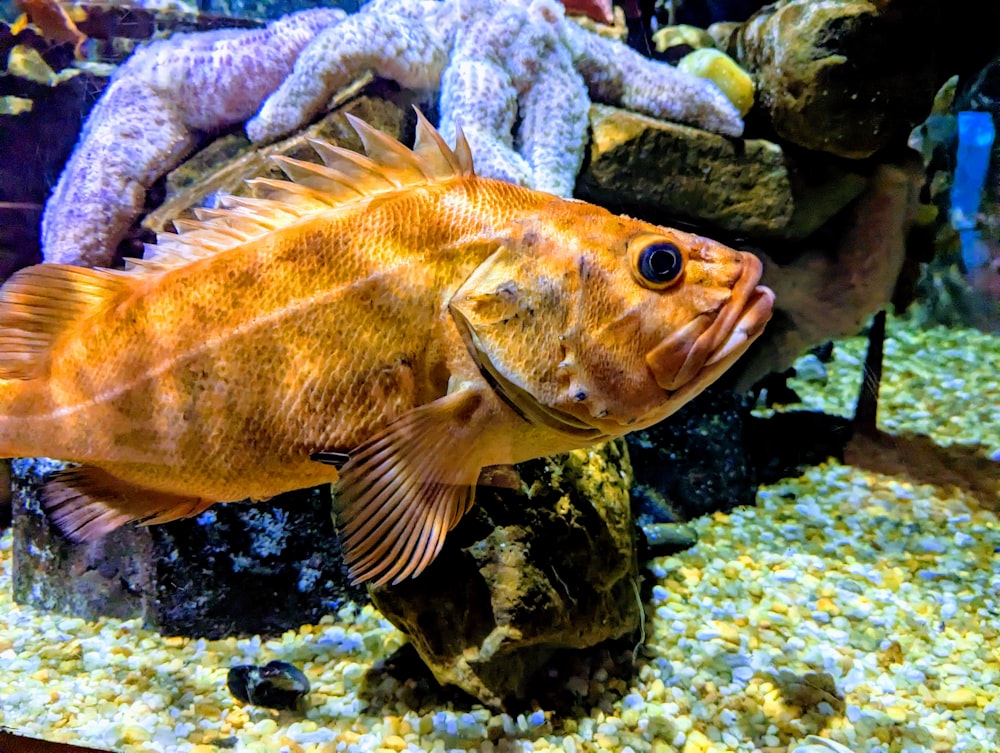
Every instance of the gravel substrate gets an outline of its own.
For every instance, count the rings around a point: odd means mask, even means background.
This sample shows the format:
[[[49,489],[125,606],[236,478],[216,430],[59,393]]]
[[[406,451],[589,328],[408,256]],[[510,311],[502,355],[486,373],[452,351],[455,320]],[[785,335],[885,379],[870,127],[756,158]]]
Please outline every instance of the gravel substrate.
[[[0,538],[0,724],[30,735],[124,751],[364,751],[527,750],[668,752],[793,750],[809,734],[823,735],[857,752],[1000,751],[1000,523],[961,492],[860,471],[831,462],[761,491],[757,507],[695,522],[701,543],[680,555],[654,561],[645,642],[632,683],[607,676],[602,669],[569,681],[567,691],[589,699],[589,706],[566,716],[542,709],[511,717],[452,699],[414,705],[414,685],[369,669],[404,643],[401,635],[372,608],[349,609],[276,639],[191,640],[161,636],[127,620],[91,622],[39,613],[10,602],[10,533]],[[945,330],[914,332],[892,325],[880,416],[885,430],[927,432],[940,444],[977,442],[1000,458],[1000,338]],[[225,690],[230,665],[286,660],[303,669],[313,686],[304,714],[240,706]],[[848,415],[853,409],[863,345],[857,338],[839,346],[828,386],[796,383],[808,406]]]

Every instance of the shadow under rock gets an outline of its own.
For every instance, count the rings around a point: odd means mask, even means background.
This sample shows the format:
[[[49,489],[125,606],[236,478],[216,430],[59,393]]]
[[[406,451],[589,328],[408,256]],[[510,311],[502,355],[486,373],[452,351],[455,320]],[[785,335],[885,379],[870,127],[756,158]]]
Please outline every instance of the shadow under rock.
[[[917,434],[894,435],[883,431],[870,432],[855,432],[845,449],[844,458],[846,463],[868,471],[902,478],[912,483],[958,488],[976,499],[983,509],[1000,514],[1000,463],[989,458],[987,449],[980,445],[939,445],[929,436]]]
[[[588,716],[594,707],[611,714],[613,703],[625,694],[636,670],[634,642],[628,639],[618,639],[605,642],[589,649],[558,649],[546,666],[530,679],[528,696],[522,701],[511,700],[505,704],[505,712],[513,717],[540,709],[554,713],[547,723],[558,728],[560,719],[578,719]],[[406,644],[384,660],[375,664],[367,673],[360,697],[369,703],[368,712],[378,714],[401,705],[414,711],[424,713],[448,707],[460,714],[484,707],[477,699],[453,686],[441,686],[410,644]],[[494,731],[486,730],[493,743],[503,735],[502,728]],[[524,734],[533,738],[539,734],[539,728],[534,726]]]
[[[791,411],[764,418],[756,418],[751,422],[749,448],[761,483],[773,483],[783,478],[796,475],[807,467],[833,457],[846,464],[869,472],[896,477],[910,483],[960,489],[974,498],[983,509],[1000,514],[1000,463],[989,458],[989,450],[981,445],[939,445],[928,435],[906,433],[897,435],[880,430],[859,430],[851,419],[810,411]]]

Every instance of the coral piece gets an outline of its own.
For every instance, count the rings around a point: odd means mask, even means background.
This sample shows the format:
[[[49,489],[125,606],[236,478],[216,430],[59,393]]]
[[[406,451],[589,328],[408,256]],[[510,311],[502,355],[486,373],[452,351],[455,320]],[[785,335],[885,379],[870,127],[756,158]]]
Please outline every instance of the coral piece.
[[[317,30],[344,17],[343,10],[315,9],[284,17],[257,31],[224,30],[180,35],[144,47],[121,67],[88,119],[79,142],[47,204],[42,224],[43,253],[46,261],[94,265],[110,263],[118,242],[143,207],[147,188],[195,147],[197,131],[215,129],[245,120],[288,73],[295,58]]]
[[[43,226],[44,259],[89,264],[108,263],[121,236],[141,209],[146,188],[192,148],[195,131],[216,129],[248,118],[284,78],[246,128],[254,141],[270,140],[297,128],[320,114],[336,91],[369,71],[395,81],[405,88],[441,92],[441,131],[450,139],[461,125],[473,148],[478,172],[569,196],[583,157],[590,98],[614,102],[657,117],[679,120],[729,135],[742,133],[740,114],[715,86],[662,63],[647,60],[622,44],[590,32],[565,19],[563,6],[554,0],[374,0],[347,18],[333,10],[304,11],[276,22],[261,31],[186,35],[148,46],[125,65],[90,118],[81,141],[49,203]]]

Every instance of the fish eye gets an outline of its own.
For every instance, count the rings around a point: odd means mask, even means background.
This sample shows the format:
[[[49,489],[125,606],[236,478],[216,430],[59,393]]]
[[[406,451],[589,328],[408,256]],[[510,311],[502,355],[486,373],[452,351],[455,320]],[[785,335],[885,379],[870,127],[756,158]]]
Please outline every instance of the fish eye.
[[[679,248],[672,242],[661,239],[655,239],[643,244],[634,244],[635,249],[633,253],[633,274],[641,285],[654,289],[661,289],[670,285],[679,279],[684,265],[684,257]]]

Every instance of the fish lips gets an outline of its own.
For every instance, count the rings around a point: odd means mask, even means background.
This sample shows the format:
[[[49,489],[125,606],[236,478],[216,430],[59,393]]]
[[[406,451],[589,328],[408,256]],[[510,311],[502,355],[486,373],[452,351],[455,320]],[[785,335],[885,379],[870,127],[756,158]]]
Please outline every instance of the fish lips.
[[[743,271],[732,291],[730,299],[716,316],[709,313],[699,316],[672,334],[646,355],[646,360],[658,385],[668,392],[700,390],[716,379],[738,359],[762,331],[771,316],[775,294],[768,288],[759,284],[763,268],[759,258],[745,252],[742,256]]]

